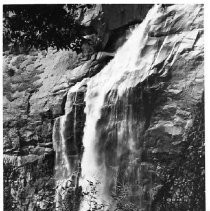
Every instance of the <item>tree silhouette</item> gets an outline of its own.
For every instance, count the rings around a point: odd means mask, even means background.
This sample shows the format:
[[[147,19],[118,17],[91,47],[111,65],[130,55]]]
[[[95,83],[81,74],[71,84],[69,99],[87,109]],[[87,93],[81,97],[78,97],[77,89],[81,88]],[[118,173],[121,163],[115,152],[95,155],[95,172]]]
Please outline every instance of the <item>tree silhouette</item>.
[[[80,25],[78,18],[79,14],[78,9],[82,7],[83,11],[92,6],[93,5],[85,5],[71,4],[67,5],[61,4],[53,4],[49,5],[45,4],[39,5],[35,5],[4,5],[3,8],[3,35],[4,43],[8,44],[13,45],[14,48],[23,47],[26,49],[30,49],[33,47],[39,49],[46,49],[51,46],[51,47],[55,47],[58,49],[71,49],[76,51],[80,51],[82,44],[84,40],[83,36],[84,34],[84,26]]]

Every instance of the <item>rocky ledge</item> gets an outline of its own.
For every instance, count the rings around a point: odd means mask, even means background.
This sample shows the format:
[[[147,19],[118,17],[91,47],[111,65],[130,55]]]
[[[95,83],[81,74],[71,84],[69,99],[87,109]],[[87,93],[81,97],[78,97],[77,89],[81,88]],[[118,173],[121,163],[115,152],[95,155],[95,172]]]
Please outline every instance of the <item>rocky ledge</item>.
[[[173,5],[163,9],[161,15],[153,20],[147,41],[142,51],[141,57],[143,61],[141,74],[137,71],[130,75],[126,79],[122,79],[122,83],[129,82],[129,89],[115,105],[116,101],[114,97],[109,99],[103,109],[102,116],[106,125],[109,129],[111,136],[100,139],[108,144],[115,135],[114,126],[123,124],[122,112],[125,108],[121,107],[123,99],[129,99],[127,103],[132,106],[133,114],[132,127],[136,130],[138,146],[135,152],[127,159],[122,160],[118,165],[122,175],[137,174],[141,170],[141,183],[138,190],[131,190],[135,192],[141,191],[141,195],[136,197],[134,201],[140,198],[143,203],[141,208],[148,211],[150,206],[157,206],[158,203],[150,204],[151,198],[155,199],[155,193],[162,190],[164,177],[161,173],[172,164],[173,158],[180,156],[184,149],[183,144],[186,140],[189,148],[191,146],[190,137],[196,139],[197,133],[190,136],[196,130],[203,134],[203,128],[197,128],[198,114],[203,107],[204,78],[203,67],[204,54],[203,39],[203,5]],[[74,97],[76,92],[85,94],[86,84],[82,85],[68,95],[69,89],[82,80],[94,76],[113,58],[114,52],[92,52],[88,57],[71,51],[57,50],[51,48],[47,51],[31,51],[29,55],[22,54],[18,55],[4,54],[3,78],[4,88],[4,163],[6,169],[14,174],[4,175],[7,179],[5,184],[13,183],[5,192],[9,191],[15,206],[22,210],[33,210],[38,208],[44,210],[52,210],[54,189],[54,164],[55,154],[52,141],[54,123],[56,118],[65,114],[65,107]],[[129,21],[125,21],[119,27],[119,21],[110,26],[109,36],[113,38],[112,33],[118,28],[127,30],[127,24],[134,23],[137,15],[132,19],[129,15]],[[113,106],[119,111],[119,119],[111,121],[112,115],[109,111]],[[83,117],[78,124],[78,137],[82,137],[85,118]],[[89,11],[88,16],[93,24],[97,23],[95,17],[100,17]],[[109,39],[104,37],[104,45],[109,47],[113,45]],[[119,182],[125,179],[132,184],[129,177],[118,177]],[[109,158],[111,151],[104,148],[105,155]],[[112,161],[108,159],[106,165],[113,165]],[[12,204],[5,204],[10,211]],[[78,140],[80,147],[82,147],[81,140]],[[74,112],[74,105],[70,103],[72,107]],[[84,104],[79,109],[84,109]],[[83,20],[88,17],[84,15]]]

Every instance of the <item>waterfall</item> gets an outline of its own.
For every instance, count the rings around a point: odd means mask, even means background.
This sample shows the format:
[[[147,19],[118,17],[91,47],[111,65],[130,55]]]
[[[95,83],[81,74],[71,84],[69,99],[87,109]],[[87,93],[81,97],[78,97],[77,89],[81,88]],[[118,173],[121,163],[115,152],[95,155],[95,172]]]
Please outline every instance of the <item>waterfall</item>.
[[[92,204],[84,199],[80,207],[80,211],[92,210],[90,206],[97,206],[93,204],[101,205],[102,204],[108,205],[110,202],[110,194],[107,188],[109,182],[109,178],[107,178],[107,170],[103,156],[97,149],[100,141],[99,133],[97,130],[97,124],[101,117],[101,111],[105,103],[105,99],[108,94],[111,98],[112,93],[111,90],[117,90],[117,99],[124,94],[126,89],[132,86],[132,84],[135,80],[130,80],[132,76],[133,79],[137,76],[139,81],[143,81],[148,75],[148,69],[144,67],[151,63],[149,58],[145,60],[141,59],[141,55],[143,54],[142,50],[148,38],[148,31],[150,30],[152,18],[157,16],[159,12],[159,6],[154,6],[148,13],[146,17],[142,23],[134,29],[126,42],[117,52],[112,61],[88,82],[86,95],[85,99],[86,105],[85,109],[86,117],[83,140],[84,152],[82,159],[81,166],[82,171],[81,174],[80,184],[85,192],[91,193],[90,182],[97,185],[96,201]],[[128,130],[129,136],[127,137],[130,150],[133,150],[134,144],[133,138],[136,134],[132,134],[132,130],[128,124]],[[116,133],[118,134],[118,139],[122,139],[120,130]],[[133,114],[131,109],[128,116]],[[123,130],[123,125],[120,129]]]
[[[63,208],[65,199],[66,195],[68,192],[69,188],[75,188],[77,184],[78,175],[79,173],[78,169],[80,168],[80,153],[78,149],[77,142],[77,112],[80,112],[80,110],[77,111],[78,103],[77,105],[78,96],[77,92],[79,88],[83,86],[83,84],[89,79],[85,79],[74,86],[69,89],[67,96],[65,107],[65,115],[59,117],[55,119],[53,131],[53,145],[56,152],[55,167],[56,190],[55,197],[56,210],[68,209],[67,208]]]
[[[65,125],[66,115],[65,115],[58,118],[57,117],[54,124],[53,133],[53,139],[54,147],[56,150],[55,170],[56,186],[57,186],[55,198],[56,208],[56,210],[59,210],[62,205],[61,203],[63,199],[63,197],[62,197],[65,193],[65,188],[68,182],[71,173],[70,169],[70,165],[67,154],[66,149],[67,151],[66,144],[66,140],[64,135]]]

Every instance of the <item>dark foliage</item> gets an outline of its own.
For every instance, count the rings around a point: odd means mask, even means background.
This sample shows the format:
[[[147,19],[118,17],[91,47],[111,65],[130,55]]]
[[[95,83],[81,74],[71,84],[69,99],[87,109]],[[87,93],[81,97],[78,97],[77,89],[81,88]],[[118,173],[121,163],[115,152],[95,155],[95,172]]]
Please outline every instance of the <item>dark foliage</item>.
[[[4,211],[10,211],[29,210],[30,203],[34,202],[33,207],[34,205],[34,210],[44,210],[39,207],[40,202],[45,202],[46,207],[45,208],[46,211],[50,211],[53,210],[54,204],[54,187],[53,168],[49,167],[53,165],[53,155],[51,155],[51,159],[44,155],[42,159],[33,161],[28,158],[28,163],[26,163],[17,167],[15,163],[11,163],[9,159],[5,158],[3,163],[4,173],[3,171],[4,191]],[[33,174],[30,174],[30,179],[26,177],[29,176],[28,172],[33,172]],[[36,170],[39,169],[39,171]]]
[[[162,179],[162,186],[157,193],[155,198],[152,204],[152,210],[159,211],[198,211],[205,211],[205,146],[204,148],[205,140],[204,117],[204,99],[201,101],[197,106],[195,110],[195,115],[193,125],[190,129],[187,136],[186,140],[183,142],[182,151],[176,159],[174,156],[174,161],[168,167],[168,165],[159,172]]]
[[[11,211],[15,209],[16,205],[15,203],[14,205],[14,200],[11,194],[11,187],[15,185],[15,183],[14,181],[19,177],[19,173],[17,169],[8,161],[10,160],[4,159],[3,164],[4,171],[3,174],[3,179],[4,191],[3,189],[4,197],[4,210],[7,211]]]
[[[83,29],[84,27],[80,25],[77,19],[78,15],[78,8],[82,6],[84,11],[87,8],[91,7],[91,5],[82,5],[74,4],[66,5],[62,4],[42,5],[35,5],[4,5],[3,8],[4,21],[3,22],[3,35],[4,43],[12,45],[14,49],[22,47],[26,50],[33,47],[39,49],[46,49],[51,46],[60,49],[71,49],[76,51],[80,51],[81,46],[84,40],[83,35]]]

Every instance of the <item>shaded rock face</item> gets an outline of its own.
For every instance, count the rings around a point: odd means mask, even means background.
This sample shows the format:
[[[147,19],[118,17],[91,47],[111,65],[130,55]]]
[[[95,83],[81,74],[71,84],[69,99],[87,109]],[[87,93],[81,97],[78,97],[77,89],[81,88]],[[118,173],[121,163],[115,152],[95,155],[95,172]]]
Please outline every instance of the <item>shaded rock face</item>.
[[[138,23],[141,23],[145,17],[148,11],[152,6],[151,4],[138,5],[130,4],[121,5],[119,4],[104,4],[100,5],[92,5],[92,7],[88,9],[81,9],[79,13],[79,19],[82,25],[87,27],[86,35],[87,33],[87,41],[83,46],[87,53],[91,53],[92,49],[98,50],[98,49],[107,51],[112,52],[117,50],[117,48],[121,46],[127,38],[126,36],[128,31],[130,26],[131,27]]]
[[[146,4],[142,5],[138,4],[120,4],[122,5],[116,4],[113,5],[109,4],[106,4],[102,5],[102,10],[104,13],[105,22],[107,23],[109,30],[113,30],[119,28],[124,25],[128,25],[132,23],[138,23],[142,21],[145,17],[148,11],[152,6],[153,5]]]
[[[103,164],[105,169],[104,177],[105,191],[109,196],[114,195],[111,203],[121,210],[129,206],[131,210],[183,210],[183,204],[175,206],[173,204],[161,207],[162,201],[157,196],[165,187],[163,182],[170,173],[165,173],[165,169],[170,168],[185,151],[185,141],[190,145],[189,131],[193,131],[197,120],[193,112],[203,109],[202,96],[204,90],[203,59],[203,5],[174,5],[163,8],[159,8],[158,13],[151,19],[143,35],[143,41],[139,47],[139,53],[135,64],[137,68],[119,78],[105,95],[98,120],[93,128],[96,132],[98,142],[94,147],[97,157],[97,166]],[[53,184],[64,179],[60,187],[65,187],[69,179],[73,182],[62,200],[70,200],[69,205],[73,210],[82,209],[75,203],[81,195],[81,174],[85,171],[81,168],[84,157],[84,134],[88,116],[86,92],[91,94],[91,84],[98,83],[98,89],[92,96],[97,95],[103,88],[103,68],[110,60],[113,55],[102,53],[94,54],[87,60],[86,55],[79,54],[69,51],[58,51],[49,48],[48,52],[33,52],[29,55],[4,55],[4,147],[5,161],[18,169],[17,173],[14,177],[14,185],[7,190],[12,196],[12,201],[20,202],[17,206],[22,210],[53,210],[57,206],[56,201],[60,201],[59,191],[54,203],[55,188]],[[91,10],[81,18],[85,25],[89,23],[98,30],[97,34],[103,41],[102,49],[114,51],[126,40],[125,36],[130,26],[142,20],[151,6],[132,5],[98,5]],[[102,20],[106,22],[105,26],[98,28],[99,22],[98,18],[101,10],[105,11]],[[187,204],[191,203],[190,192],[185,195]],[[114,77],[116,69],[110,69],[110,78]],[[178,191],[171,193],[173,201]],[[202,200],[200,200],[198,210],[202,210]],[[8,185],[13,180],[8,176]],[[119,28],[119,35],[114,35]],[[128,198],[122,198],[126,193]],[[12,210],[9,204],[7,210]],[[123,39],[121,44],[119,37]]]
[[[205,188],[205,152],[204,148],[205,140],[204,117],[204,98],[202,97],[201,101],[194,106],[193,119],[192,125],[187,132],[182,143],[177,144],[180,150],[179,154],[169,154],[162,157],[157,154],[153,154],[152,160],[157,160],[163,166],[159,170],[159,175],[162,180],[162,186],[158,190],[153,200],[151,208],[154,210],[187,210],[185,209],[191,210],[195,209],[200,210],[205,210],[205,196],[204,192]],[[172,159],[171,155],[174,157]]]

